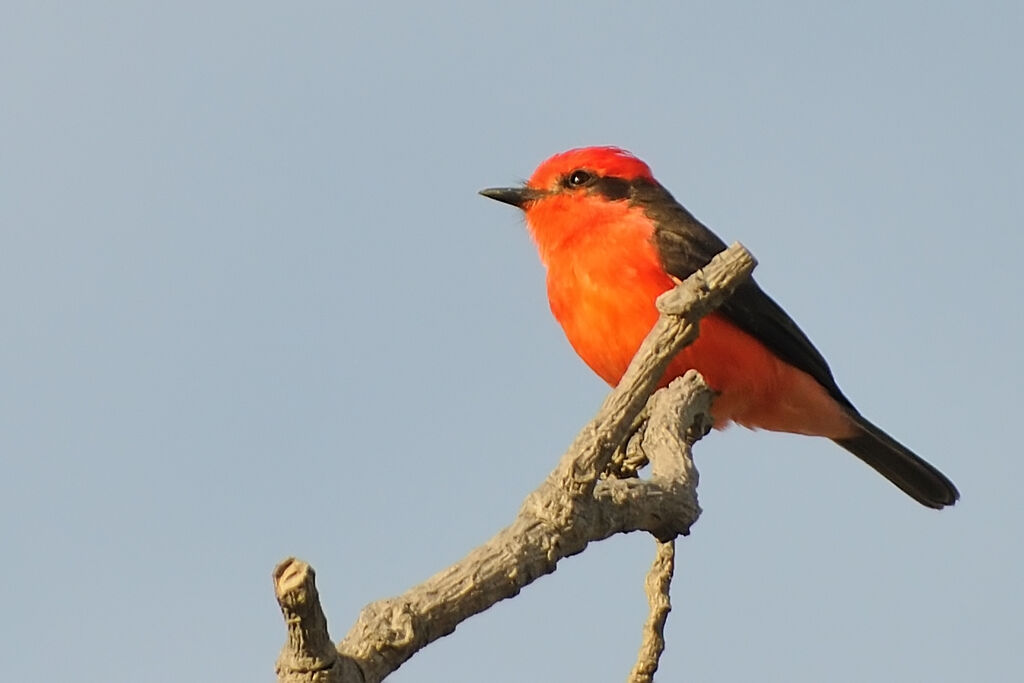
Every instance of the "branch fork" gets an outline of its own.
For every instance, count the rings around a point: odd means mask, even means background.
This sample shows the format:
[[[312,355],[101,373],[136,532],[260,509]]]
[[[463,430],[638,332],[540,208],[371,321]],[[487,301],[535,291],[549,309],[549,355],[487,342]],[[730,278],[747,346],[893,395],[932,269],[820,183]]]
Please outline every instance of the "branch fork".
[[[671,358],[697,338],[699,319],[720,305],[752,272],[756,260],[738,242],[656,301],[661,314],[616,388],[606,398],[596,417],[580,432],[553,472],[526,498],[514,522],[464,558],[401,596],[369,604],[337,647],[331,645],[311,566],[290,557],[274,570],[275,591],[289,634],[277,664],[278,681],[292,683],[378,683],[428,643],[451,633],[460,622],[515,594],[540,576],[553,572],[560,559],[583,551],[588,544],[621,532],[646,531],[659,539],[658,553],[646,584],[651,608],[640,653],[629,681],[651,681],[664,645],[663,628],[669,610],[668,589],[674,566],[674,537],[687,534],[700,515],[696,490],[698,478],[691,456],[692,443],[709,430],[712,393],[694,370],[655,393]],[[649,478],[602,478],[616,451],[632,438],[651,463]],[[637,420],[645,409],[646,420]]]

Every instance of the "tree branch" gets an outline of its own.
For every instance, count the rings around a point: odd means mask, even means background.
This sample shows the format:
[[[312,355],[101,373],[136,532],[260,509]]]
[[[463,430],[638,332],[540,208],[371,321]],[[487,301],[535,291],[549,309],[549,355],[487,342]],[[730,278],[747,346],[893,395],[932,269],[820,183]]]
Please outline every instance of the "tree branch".
[[[688,451],[691,444],[708,430],[711,393],[696,372],[689,372],[653,398],[641,446],[652,464],[650,479],[600,479],[617,448],[629,437],[633,424],[660,381],[670,360],[697,337],[699,319],[722,303],[753,269],[755,260],[741,245],[736,243],[687,280],[657,299],[661,316],[634,357],[621,382],[606,399],[596,417],[582,430],[547,480],[527,498],[513,523],[460,561],[398,597],[382,600],[367,606],[337,649],[337,667],[319,644],[320,623],[326,638],[326,624],[312,582],[312,570],[298,600],[282,601],[279,575],[284,563],[275,572],[275,583],[289,630],[288,651],[295,643],[313,646],[312,654],[282,656],[278,665],[279,680],[300,680],[285,677],[294,662],[299,673],[337,670],[340,677],[304,680],[379,682],[425,645],[452,632],[460,622],[501,600],[513,596],[538,577],[553,572],[559,559],[581,552],[591,542],[619,533],[644,530],[666,541],[688,532],[700,513],[696,497],[697,475]],[[306,609],[310,601],[316,603],[315,610]]]
[[[671,607],[669,590],[674,571],[675,553],[675,541],[658,542],[656,557],[645,581],[645,587],[651,612],[644,627],[644,635],[637,661],[628,679],[629,683],[650,683],[658,667],[661,654],[665,649],[664,629]]]
[[[340,683],[344,681],[361,680],[361,674],[352,660],[340,654],[334,646],[328,634],[326,619],[321,607],[315,583],[315,572],[307,563],[289,557],[275,568],[273,575],[276,596],[287,626],[288,637],[276,664],[278,680],[284,683]]]

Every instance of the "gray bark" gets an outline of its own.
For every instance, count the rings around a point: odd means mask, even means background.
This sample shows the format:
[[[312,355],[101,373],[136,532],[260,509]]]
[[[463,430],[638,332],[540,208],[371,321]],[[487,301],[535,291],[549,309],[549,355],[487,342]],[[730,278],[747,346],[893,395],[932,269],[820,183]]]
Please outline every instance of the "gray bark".
[[[644,628],[644,639],[630,681],[651,681],[664,647],[663,629],[669,609],[668,593],[673,567],[674,538],[687,534],[701,512],[697,500],[697,475],[689,449],[710,427],[711,392],[693,370],[654,394],[670,360],[697,337],[699,320],[723,302],[754,268],[755,260],[740,244],[734,244],[705,267],[658,299],[660,318],[645,340],[618,386],[609,394],[595,418],[581,432],[544,483],[527,497],[513,522],[460,561],[403,594],[367,605],[340,644],[332,646],[310,566],[291,557],[274,570],[275,591],[289,634],[276,666],[281,683],[378,683],[424,646],[452,632],[460,622],[515,594],[538,577],[553,572],[561,559],[582,552],[588,544],[618,533],[645,531],[659,539],[659,552],[646,584],[652,614]],[[604,477],[615,453],[632,438],[652,465],[648,479]]]

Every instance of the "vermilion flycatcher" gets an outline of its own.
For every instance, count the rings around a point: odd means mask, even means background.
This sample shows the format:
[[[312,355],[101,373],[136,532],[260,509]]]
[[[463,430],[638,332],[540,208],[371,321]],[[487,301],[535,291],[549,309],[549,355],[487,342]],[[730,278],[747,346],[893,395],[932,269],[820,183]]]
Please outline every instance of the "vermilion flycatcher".
[[[612,147],[591,147],[559,153],[541,164],[523,187],[483,189],[482,195],[521,208],[547,271],[547,288],[551,309],[577,353],[606,383],[617,384],[658,315],[654,299],[703,266],[727,245],[685,209],[655,179],[646,164],[626,151]],[[693,368],[700,372],[717,395],[711,407],[717,428],[733,422],[749,427],[827,437],[865,462],[921,504],[937,509],[952,504],[960,497],[956,488],[942,473],[864,418],[838,388],[825,359],[791,318],[752,280],[746,281],[722,307],[702,320],[699,338],[671,361],[661,385]]]

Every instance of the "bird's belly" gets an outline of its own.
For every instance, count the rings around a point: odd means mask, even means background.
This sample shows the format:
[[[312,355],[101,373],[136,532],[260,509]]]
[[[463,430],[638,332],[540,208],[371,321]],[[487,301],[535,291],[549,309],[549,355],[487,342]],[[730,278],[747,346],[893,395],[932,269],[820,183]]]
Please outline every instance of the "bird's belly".
[[[654,302],[658,295],[672,287],[674,282],[659,272],[648,272],[642,277],[635,271],[620,272],[613,285],[595,277],[589,273],[559,276],[553,269],[549,274],[548,291],[552,312],[562,327],[570,343],[582,359],[594,372],[611,385],[617,384],[642,341],[656,322],[658,315]]]
[[[782,361],[758,340],[720,315],[713,313],[701,320],[699,338],[672,360],[661,382],[661,387],[690,369],[696,369],[717,394],[712,410],[716,428],[723,428],[732,421],[748,427],[840,438],[850,433],[851,423],[842,409],[823,387],[808,374]],[[555,288],[549,279],[549,296],[553,313],[562,326],[572,346],[592,370],[612,386],[618,383],[639,346],[657,320],[656,297],[675,284],[664,273],[620,274],[612,286],[585,278],[558,281]]]

